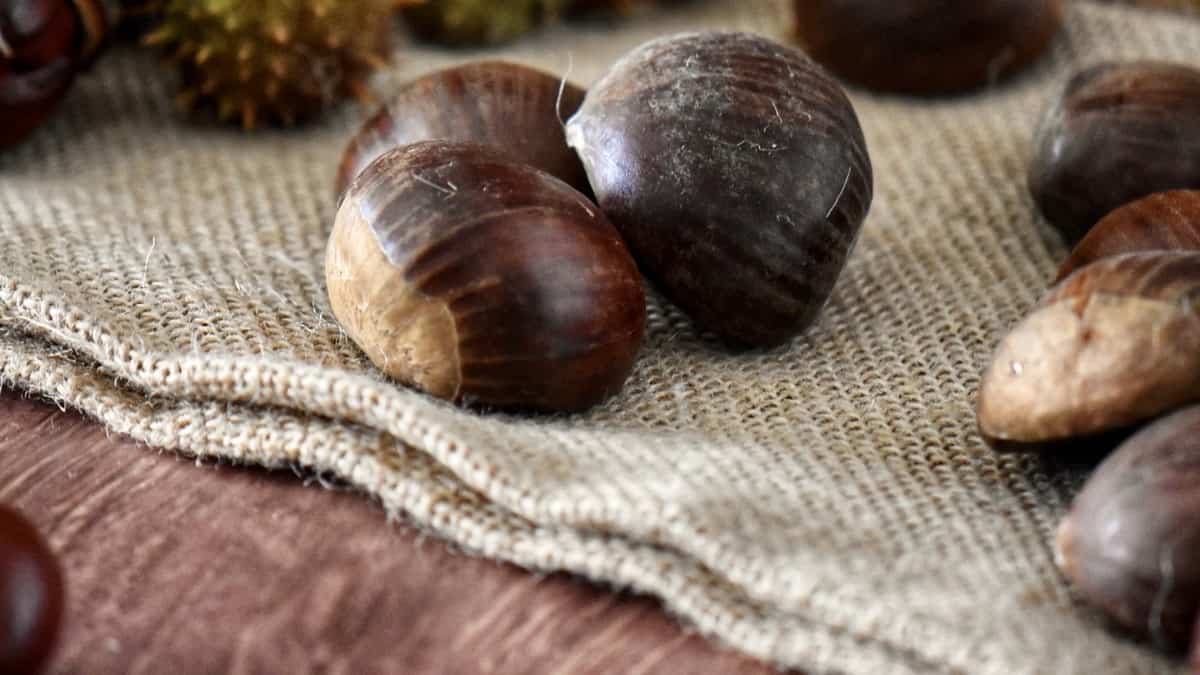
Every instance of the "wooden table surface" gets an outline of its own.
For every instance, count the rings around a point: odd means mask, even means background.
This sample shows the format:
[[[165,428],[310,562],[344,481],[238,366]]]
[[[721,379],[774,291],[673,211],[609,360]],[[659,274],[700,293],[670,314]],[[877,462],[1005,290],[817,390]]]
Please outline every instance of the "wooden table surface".
[[[421,537],[409,526],[387,522],[380,506],[359,494],[307,485],[293,474],[202,464],[115,437],[76,414],[7,392],[0,394],[0,500],[25,512],[46,536],[63,563],[68,586],[68,618],[50,672],[63,675],[254,674],[546,674],[591,673],[768,674],[775,669],[726,651],[678,627],[653,600],[608,592],[567,575],[537,576],[514,567],[463,555],[441,541]]]

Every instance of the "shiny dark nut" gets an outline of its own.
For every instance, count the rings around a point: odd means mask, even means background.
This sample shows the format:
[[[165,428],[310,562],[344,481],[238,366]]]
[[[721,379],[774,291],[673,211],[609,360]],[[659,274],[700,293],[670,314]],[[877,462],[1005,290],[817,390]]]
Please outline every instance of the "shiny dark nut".
[[[345,150],[337,178],[336,192],[340,196],[353,178],[375,158],[393,148],[419,141],[436,139],[477,142],[502,149],[509,158],[545,171],[587,193],[587,178],[577,156],[566,144],[561,121],[576,111],[584,97],[584,90],[559,78],[529,67],[502,61],[484,61],[465,64],[428,74],[405,85],[378,112],[365,122]]]
[[[1156,192],[1179,189],[1200,188],[1200,69],[1184,65],[1154,62],[1104,63],[1084,70],[1070,79],[1061,95],[1050,106],[1036,135],[1033,160],[1030,168],[1029,187],[1043,214],[1068,242],[1078,242],[1101,218],[1120,206]]]
[[[1068,516],[1059,527],[1056,543],[1056,561],[1084,600],[1104,611],[1117,625],[1160,643],[1181,647],[1187,645],[1200,603],[1200,407],[1191,407],[1159,420],[1130,438],[1099,466],[1074,501]]]
[[[62,574],[59,564],[38,532],[26,518],[11,508],[0,506],[0,674],[31,675],[42,671],[49,659],[61,628],[64,603],[64,588]]]
[[[1080,267],[1102,258],[1132,252],[1154,250],[1200,250],[1200,191],[1181,190],[1156,193],[1116,209],[1100,221],[1076,247],[1060,269],[1057,281],[1061,280]]]
[[[551,175],[507,159],[500,151],[474,144],[430,140],[387,152],[366,168],[351,185],[338,212],[326,259],[327,282],[332,309],[347,333],[386,374],[440,397],[457,402],[515,409],[566,411],[587,408],[618,390],[630,372],[644,329],[646,310],[640,276],[617,231],[588,199]]]
[[[955,93],[985,86],[1032,63],[1044,52],[1061,28],[1064,8],[1063,0],[810,0],[794,0],[798,41],[812,57],[846,80],[873,89],[923,95]]]
[[[980,387],[977,416],[981,434],[996,445],[1035,444],[1114,431],[1139,423],[1189,402],[1200,400],[1200,304],[1195,299],[1200,292],[1200,253],[1152,251],[1105,258],[1085,266],[1054,287],[1028,317],[1002,341]]]
[[[738,33],[701,33],[658,39],[631,52],[590,90],[580,111],[568,122],[567,141],[579,152],[600,206],[624,236],[644,272],[701,326],[738,345],[767,346],[782,343],[810,326],[826,302],[856,240],[872,198],[872,168],[856,114],[841,88],[804,54],[760,37]]]

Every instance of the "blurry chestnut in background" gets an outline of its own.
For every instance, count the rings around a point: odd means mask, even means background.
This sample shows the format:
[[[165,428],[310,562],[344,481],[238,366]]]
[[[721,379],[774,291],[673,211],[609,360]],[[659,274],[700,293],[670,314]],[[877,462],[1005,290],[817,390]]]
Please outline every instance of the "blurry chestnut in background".
[[[64,589],[62,573],[58,563],[40,534],[23,515],[8,507],[0,506],[0,674],[34,675],[44,668],[49,659],[61,628],[64,603]]]
[[[795,0],[796,34],[802,46],[816,60],[844,79],[871,89],[922,95],[950,94],[985,86],[1035,61],[1044,52],[1062,26],[1064,0]]]
[[[1049,222],[1072,244],[1082,238],[1100,219],[1118,207],[1153,193],[1177,189],[1200,188],[1200,69],[1178,64],[1145,61],[1124,63],[1106,63],[1087,68],[1070,79],[1061,95],[1050,105],[1036,135],[1028,182],[1032,195]]]
[[[113,3],[102,0],[10,0],[0,4],[0,149],[20,143],[47,119],[69,87],[76,73],[94,57],[114,23],[118,12]]]
[[[784,342],[811,325],[826,302],[858,236],[872,198],[872,168],[857,116],[839,85],[799,51],[750,34],[718,32],[680,35],[651,41],[626,55],[590,90],[578,113],[568,122],[567,140],[579,153],[600,206],[624,236],[643,271],[701,326],[736,345],[769,346]]]
[[[1138,251],[1159,250],[1200,250],[1200,191],[1181,190],[1157,193],[1118,208],[1100,221],[1075,248],[1058,273],[1058,282],[1080,267],[1105,257]]]
[[[584,98],[584,90],[559,78],[526,66],[502,61],[480,61],[441,70],[423,76],[404,85],[378,112],[365,122],[345,150],[337,177],[336,192],[340,196],[358,173],[380,155],[391,149],[418,141],[438,139],[475,142],[496,147],[512,160],[528,164],[545,171],[582,191],[588,192],[586,175],[576,153],[566,145],[561,121],[576,111]]]
[[[617,231],[586,197],[549,174],[510,160],[498,150],[472,143],[427,141],[388,151],[363,170],[347,191],[336,217],[326,259],[327,286],[333,312],[350,337],[381,370],[398,380],[454,402],[520,410],[573,411],[593,405],[619,390],[631,370],[643,333],[647,309],[639,273]]]

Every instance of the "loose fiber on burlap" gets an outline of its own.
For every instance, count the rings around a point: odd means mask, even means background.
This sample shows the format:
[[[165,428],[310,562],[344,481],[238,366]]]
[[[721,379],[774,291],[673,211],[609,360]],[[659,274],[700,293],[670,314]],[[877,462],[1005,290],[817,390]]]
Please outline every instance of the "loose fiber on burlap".
[[[1064,249],[1035,214],[1023,182],[1032,130],[1042,106],[1074,67],[1103,59],[1149,57],[1200,63],[1200,22],[1103,4],[1075,2],[1053,56],[1022,78],[978,95],[925,103],[853,91],[876,169],[876,200],[860,241],[819,324],[787,347],[764,353],[729,354],[696,334],[683,316],[652,296],[646,348],[624,393],[585,415],[529,418],[468,413],[382,380],[333,322],[323,289],[323,252],[333,213],[332,179],[342,145],[362,113],[352,110],[317,128],[251,134],[181,122],[170,105],[170,84],[143,54],[112,52],[74,90],[61,114],[29,144],[0,156],[0,380],[78,407],[113,429],[158,446],[272,466],[296,463],[343,477],[411,520],[473,551],[540,569],[564,569],[657,595],[679,616],[740,650],[814,673],[1027,673],[1170,672],[1171,663],[1106,631],[1098,618],[1075,605],[1054,566],[1049,541],[1080,477],[1051,471],[1034,458],[992,454],[975,433],[972,397],[995,342],[1043,291]],[[786,39],[786,2],[712,0],[612,29],[569,25],[522,42],[502,53],[590,83],[623,51],[655,35],[705,27],[743,28]],[[395,67],[374,83],[381,96],[415,74],[474,55],[403,46]]]

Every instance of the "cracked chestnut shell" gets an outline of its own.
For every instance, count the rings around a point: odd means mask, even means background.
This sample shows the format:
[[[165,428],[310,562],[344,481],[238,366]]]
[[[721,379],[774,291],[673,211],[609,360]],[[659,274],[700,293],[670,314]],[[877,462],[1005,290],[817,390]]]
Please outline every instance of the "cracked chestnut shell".
[[[7,506],[0,506],[0,673],[30,675],[41,672],[49,660],[61,629],[65,596],[62,572],[58,562],[37,530],[22,514]]]
[[[594,204],[568,185],[537,169],[511,161],[494,149],[471,143],[427,141],[388,151],[367,167],[350,186],[337,214],[326,257],[327,285],[333,312],[347,333],[382,371],[396,379],[453,402],[509,409],[567,411],[583,409],[616,392],[630,373],[644,330],[646,310],[640,275],[618,233]]]
[[[1046,50],[1063,25],[1064,0],[832,0],[795,0],[795,33],[801,45],[817,61],[845,80],[876,90],[923,95],[951,94],[985,86],[1036,61]]]
[[[568,122],[567,137],[582,159],[599,204],[625,238],[642,269],[694,321],[732,344],[767,347],[781,343],[808,328],[825,304],[857,238],[872,198],[872,168],[857,116],[839,85],[801,52],[751,34],[718,32],[680,35],[652,41],[627,54],[588,93],[578,113]]]
[[[1136,634],[1154,639],[1158,643],[1179,647],[1186,645],[1200,605],[1200,407],[1193,406],[1163,418],[1134,435],[1102,462],[1074,500],[1068,515],[1058,529],[1056,540],[1056,562],[1086,602],[1104,611],[1115,623]]]
[[[1151,251],[1104,258],[1082,268],[1050,290],[1033,312],[1004,338],[981,382],[977,414],[980,431],[992,445],[1037,444],[1088,436],[1127,428],[1200,398],[1200,280],[1200,252]]]
[[[499,148],[512,160],[529,164],[545,171],[586,193],[588,189],[586,174],[576,154],[566,143],[561,120],[574,113],[584,98],[584,91],[577,86],[539,70],[506,61],[480,61],[435,71],[407,83],[364,123],[345,149],[337,177],[336,194],[341,196],[352,179],[379,155],[398,146],[426,140],[472,141]]]
[[[1079,241],[1104,216],[1123,205],[1153,193],[1170,190],[1200,188],[1200,69],[1180,64],[1144,61],[1099,64],[1074,75],[1044,115],[1034,141],[1034,156],[1030,166],[1029,185],[1033,197],[1048,221],[1071,243]]]
[[[1075,248],[1059,270],[1057,282],[1062,280],[1078,268],[1102,258],[1132,252],[1154,250],[1200,250],[1200,191],[1180,190],[1157,193],[1118,208],[1098,222]]]

